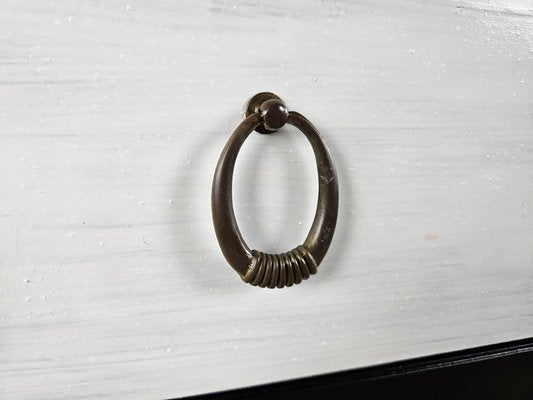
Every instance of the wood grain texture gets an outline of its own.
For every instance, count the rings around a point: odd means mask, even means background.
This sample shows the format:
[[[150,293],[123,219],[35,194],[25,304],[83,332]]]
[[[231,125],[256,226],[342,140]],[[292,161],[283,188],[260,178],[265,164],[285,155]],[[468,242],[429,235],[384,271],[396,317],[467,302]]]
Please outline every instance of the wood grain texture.
[[[168,398],[282,380],[508,340],[533,335],[533,8],[530,1],[262,2],[168,1],[0,1],[0,399]],[[297,287],[284,290],[263,290],[243,284],[221,255],[213,231],[209,205],[212,174],[223,145],[240,120],[239,111],[248,97],[265,89],[281,95],[291,109],[303,113],[320,129],[337,165],[340,187],[340,218],[335,239],[316,276]],[[292,128],[272,136],[251,135],[237,162],[235,197],[237,218],[248,244],[263,251],[286,251],[303,241],[312,220],[317,189],[314,159],[304,137]]]

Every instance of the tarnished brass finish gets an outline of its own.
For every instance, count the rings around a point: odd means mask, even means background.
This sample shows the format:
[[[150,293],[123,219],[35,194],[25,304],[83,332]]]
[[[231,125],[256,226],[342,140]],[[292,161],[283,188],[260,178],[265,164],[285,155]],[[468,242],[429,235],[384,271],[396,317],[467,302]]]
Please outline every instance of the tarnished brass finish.
[[[315,274],[331,243],[336,224],[338,209],[338,183],[334,165],[329,152],[316,129],[305,117],[294,111],[289,112],[279,97],[271,93],[264,92],[256,95],[249,101],[246,111],[246,117],[236,129],[226,144],[219,159],[215,172],[212,189],[212,211],[215,230],[220,247],[227,261],[244,281],[255,286],[272,288],[290,286],[297,284]],[[232,199],[233,172],[238,153],[244,141],[253,130],[263,133],[271,133],[281,128],[286,122],[297,128],[307,137],[314,151],[318,171],[319,193],[316,212],[312,226],[303,244],[288,252],[280,254],[268,254],[249,249],[240,232],[235,218]]]

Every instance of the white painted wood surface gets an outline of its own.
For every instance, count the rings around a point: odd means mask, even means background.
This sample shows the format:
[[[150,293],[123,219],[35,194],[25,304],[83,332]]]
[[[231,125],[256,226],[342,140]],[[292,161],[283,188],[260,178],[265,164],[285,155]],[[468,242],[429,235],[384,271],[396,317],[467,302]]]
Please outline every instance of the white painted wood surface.
[[[169,398],[288,379],[497,342],[533,335],[533,4],[529,1],[278,2],[154,1],[0,1],[0,395],[2,399]],[[262,90],[274,91],[319,127],[338,166],[341,193],[340,218],[335,240],[317,275],[295,288],[265,291],[243,284],[222,258],[215,239],[210,216],[210,183],[219,152],[240,119],[239,112],[247,98]],[[247,242],[264,251],[284,251],[300,243],[308,230],[315,209],[316,177],[311,149],[297,130],[288,129],[270,137],[254,135],[246,142],[237,165],[235,196],[237,216]]]

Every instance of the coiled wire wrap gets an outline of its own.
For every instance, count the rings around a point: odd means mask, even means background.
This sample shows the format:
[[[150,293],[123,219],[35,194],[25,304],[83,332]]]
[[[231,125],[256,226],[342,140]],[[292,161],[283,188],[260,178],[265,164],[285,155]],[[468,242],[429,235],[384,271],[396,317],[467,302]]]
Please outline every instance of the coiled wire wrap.
[[[241,278],[246,282],[254,286],[273,288],[278,288],[289,287],[294,284],[298,284],[307,279],[317,272],[317,264],[314,258],[308,249],[304,246],[300,245],[288,252],[280,254],[270,254],[261,252],[256,250],[252,250],[252,259],[246,274]]]

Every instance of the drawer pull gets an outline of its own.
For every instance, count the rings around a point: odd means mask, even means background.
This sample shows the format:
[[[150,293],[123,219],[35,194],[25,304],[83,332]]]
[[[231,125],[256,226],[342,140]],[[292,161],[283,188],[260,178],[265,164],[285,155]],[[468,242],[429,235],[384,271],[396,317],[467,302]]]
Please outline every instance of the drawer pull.
[[[252,97],[247,105],[245,118],[235,130],[222,151],[215,172],[212,189],[212,213],[216,235],[223,254],[228,262],[244,281],[255,286],[273,288],[280,288],[297,284],[315,274],[331,243],[335,229],[338,211],[338,183],[334,165],[329,152],[315,127],[302,115],[293,111],[289,112],[281,99],[272,93],[263,92]],[[252,131],[268,134],[279,130],[286,123],[295,126],[307,137],[313,149],[317,165],[319,185],[318,202],[312,226],[303,244],[290,251],[280,254],[269,254],[250,249],[244,240],[239,230],[234,213],[232,195],[233,173],[236,159],[241,146]]]

